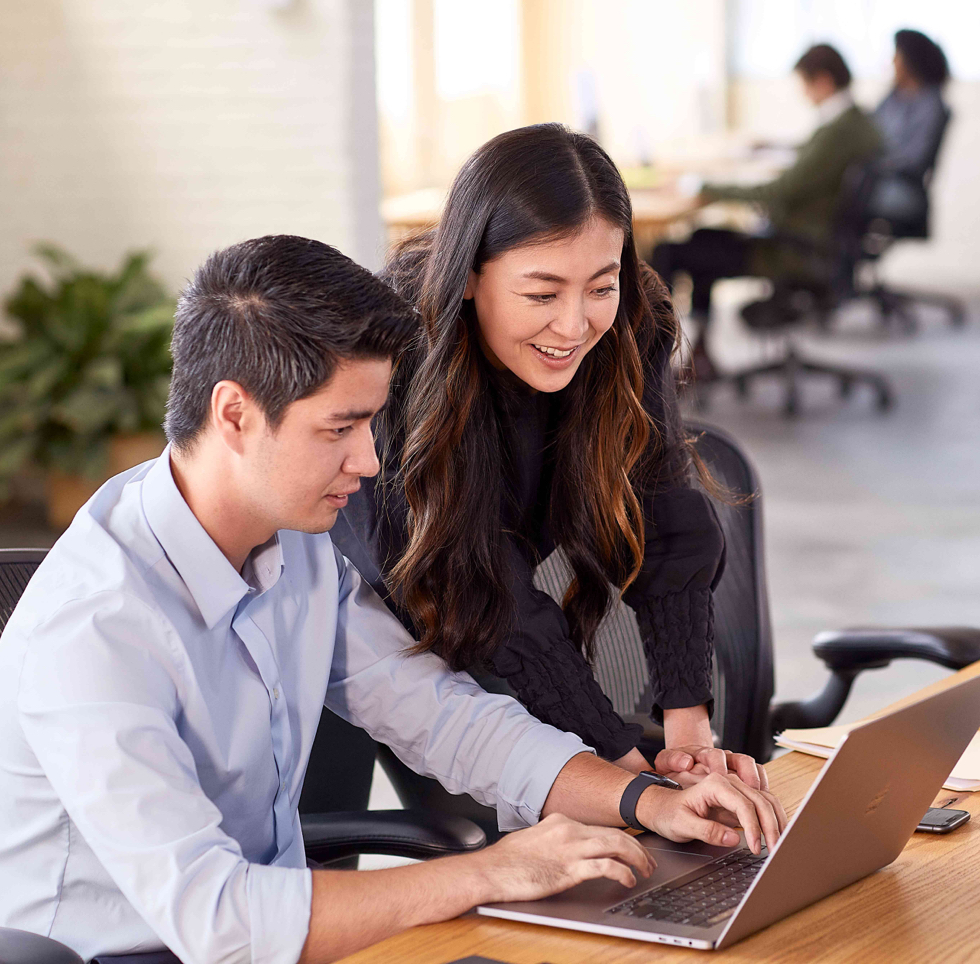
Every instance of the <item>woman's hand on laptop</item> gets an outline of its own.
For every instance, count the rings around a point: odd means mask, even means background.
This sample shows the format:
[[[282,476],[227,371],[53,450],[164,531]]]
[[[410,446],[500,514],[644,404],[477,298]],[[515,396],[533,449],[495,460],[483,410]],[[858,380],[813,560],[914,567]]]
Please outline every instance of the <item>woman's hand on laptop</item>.
[[[707,773],[681,791],[652,786],[641,795],[636,808],[636,816],[643,825],[669,839],[680,842],[696,839],[717,846],[736,846],[739,837],[731,827],[740,825],[745,833],[746,841],[753,853],[760,853],[763,837],[769,848],[774,847],[787,822],[786,814],[777,798],[767,790],[756,789],[747,785],[734,774]]]
[[[657,865],[651,854],[630,835],[615,828],[588,826],[557,813],[545,817],[535,826],[509,834],[497,843],[466,859],[481,865],[490,896],[484,897],[485,901],[517,901],[534,900],[560,892],[586,880],[604,877],[618,882],[625,887],[635,886],[641,876],[648,877]]]

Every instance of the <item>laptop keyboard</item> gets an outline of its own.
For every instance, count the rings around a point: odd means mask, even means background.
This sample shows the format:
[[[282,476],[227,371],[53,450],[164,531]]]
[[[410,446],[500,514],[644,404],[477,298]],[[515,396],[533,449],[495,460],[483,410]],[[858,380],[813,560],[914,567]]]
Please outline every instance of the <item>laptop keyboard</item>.
[[[746,848],[731,853],[705,866],[700,876],[681,884],[669,883],[634,896],[609,909],[607,913],[694,926],[711,926],[729,917],[752,883],[767,858],[766,854],[756,856]]]

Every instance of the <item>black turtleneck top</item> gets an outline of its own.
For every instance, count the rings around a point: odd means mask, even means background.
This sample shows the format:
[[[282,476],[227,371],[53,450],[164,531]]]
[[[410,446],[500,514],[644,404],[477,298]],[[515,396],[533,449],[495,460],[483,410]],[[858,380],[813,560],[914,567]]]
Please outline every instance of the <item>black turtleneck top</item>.
[[[556,426],[559,394],[536,393],[507,373],[490,379],[507,459],[505,474],[508,495],[501,509],[510,582],[516,606],[515,628],[502,639],[488,669],[506,681],[523,704],[540,720],[577,734],[607,759],[615,760],[636,746],[642,729],[621,719],[601,689],[584,654],[571,643],[568,624],[559,604],[533,585],[534,568],[555,549],[546,523],[553,468],[547,443]],[[651,674],[655,719],[662,719],[662,710],[710,703],[713,626],[712,590],[723,568],[724,540],[708,497],[690,485],[687,453],[680,435],[669,337],[653,338],[645,360],[643,403],[660,431],[665,447],[660,477],[637,492],[645,513],[646,536],[643,569],[623,597],[637,616]],[[335,541],[411,631],[411,619],[391,600],[382,580],[407,543],[407,504],[396,488],[400,451],[379,438],[379,449],[387,455],[380,477],[396,487],[380,500],[374,480],[364,479],[361,491],[352,497],[334,534]],[[398,406],[402,400],[397,378],[388,404]],[[649,283],[663,288],[651,271]]]

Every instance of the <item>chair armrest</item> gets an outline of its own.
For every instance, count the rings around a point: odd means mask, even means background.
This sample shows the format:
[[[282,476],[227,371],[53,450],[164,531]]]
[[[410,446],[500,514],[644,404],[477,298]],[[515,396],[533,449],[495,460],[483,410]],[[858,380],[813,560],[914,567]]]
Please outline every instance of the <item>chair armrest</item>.
[[[980,629],[965,627],[943,627],[939,628],[897,629],[861,628],[822,632],[814,640],[813,651],[831,670],[872,668],[886,665],[894,658],[917,658],[937,663],[951,669],[958,670],[980,659]]]
[[[831,675],[822,691],[807,701],[785,703],[774,706],[770,713],[770,730],[774,734],[790,728],[810,728],[830,725],[843,707],[855,678],[864,670],[885,667],[894,659],[915,658],[927,660],[957,671],[980,659],[980,629],[965,627],[899,629],[863,628],[821,632],[815,639],[812,651],[831,669]]]
[[[84,964],[83,959],[74,951],[65,945],[51,938],[30,932],[12,928],[0,927],[0,960],[5,964]]]
[[[365,853],[423,859],[450,854],[473,852],[486,846],[486,835],[476,824],[462,817],[435,812],[412,810],[384,810],[380,811],[354,811],[301,815],[301,823],[307,856],[312,860],[326,862]]]

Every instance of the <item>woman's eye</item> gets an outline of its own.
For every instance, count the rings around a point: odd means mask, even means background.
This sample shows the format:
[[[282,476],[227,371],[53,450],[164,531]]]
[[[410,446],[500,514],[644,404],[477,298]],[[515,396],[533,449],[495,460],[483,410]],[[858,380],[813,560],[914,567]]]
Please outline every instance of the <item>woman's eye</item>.
[[[530,294],[524,295],[533,302],[542,304],[552,301],[556,296],[552,293],[547,294]]]
[[[600,297],[605,297],[614,293],[617,289],[615,285],[608,286],[595,290],[595,294]]]

